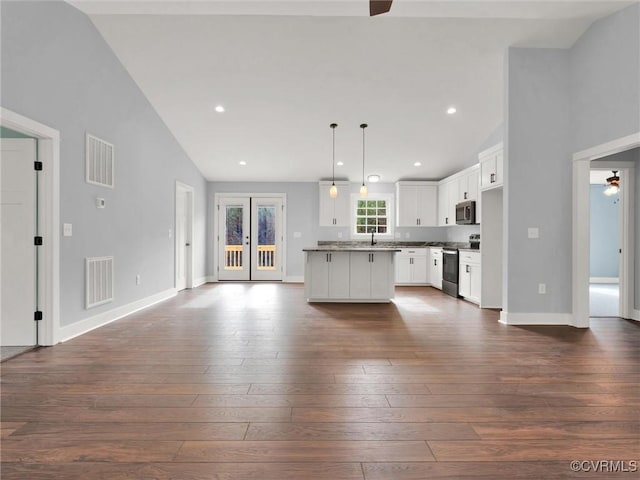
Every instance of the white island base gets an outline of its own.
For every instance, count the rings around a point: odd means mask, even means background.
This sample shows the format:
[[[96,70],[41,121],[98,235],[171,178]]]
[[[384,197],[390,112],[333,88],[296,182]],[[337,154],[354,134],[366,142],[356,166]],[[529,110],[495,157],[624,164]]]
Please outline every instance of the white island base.
[[[395,253],[400,249],[388,248],[350,248],[318,248],[305,249],[305,296],[308,302],[376,303],[389,303],[395,294]]]

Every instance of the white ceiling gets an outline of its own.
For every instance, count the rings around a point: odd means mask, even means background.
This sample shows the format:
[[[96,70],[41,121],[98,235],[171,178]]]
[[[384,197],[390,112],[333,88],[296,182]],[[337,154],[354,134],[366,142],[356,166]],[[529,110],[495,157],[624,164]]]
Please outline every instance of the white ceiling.
[[[209,181],[314,181],[331,176],[331,123],[336,121],[336,159],[346,164],[336,168],[336,177],[360,182],[362,171],[362,135],[359,124],[369,123],[366,133],[366,174],[377,172],[386,183],[409,178],[438,179],[472,164],[479,145],[503,122],[504,55],[508,46],[569,47],[595,19],[622,8],[632,2],[494,2],[449,0],[445,2],[395,0],[390,14],[369,19],[367,1],[310,2],[305,0],[244,2],[192,1],[82,1],[70,2],[86,12],[188,154]],[[445,110],[454,104],[459,112],[451,117]],[[213,108],[220,103],[227,112],[218,114]]]

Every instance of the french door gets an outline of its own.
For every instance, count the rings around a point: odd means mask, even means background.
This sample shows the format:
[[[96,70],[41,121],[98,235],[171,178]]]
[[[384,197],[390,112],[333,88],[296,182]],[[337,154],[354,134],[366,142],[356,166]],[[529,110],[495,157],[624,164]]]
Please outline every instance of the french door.
[[[220,197],[218,204],[218,279],[246,281],[254,280],[271,281],[282,281],[283,237],[282,229],[283,219],[283,199],[276,197]]]

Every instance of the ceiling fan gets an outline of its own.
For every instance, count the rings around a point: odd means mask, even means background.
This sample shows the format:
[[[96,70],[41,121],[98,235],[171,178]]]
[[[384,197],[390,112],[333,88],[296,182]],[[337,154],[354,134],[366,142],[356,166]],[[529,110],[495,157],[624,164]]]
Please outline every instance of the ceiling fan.
[[[391,5],[393,0],[370,0],[369,2],[370,16],[374,16],[386,13],[390,11]]]

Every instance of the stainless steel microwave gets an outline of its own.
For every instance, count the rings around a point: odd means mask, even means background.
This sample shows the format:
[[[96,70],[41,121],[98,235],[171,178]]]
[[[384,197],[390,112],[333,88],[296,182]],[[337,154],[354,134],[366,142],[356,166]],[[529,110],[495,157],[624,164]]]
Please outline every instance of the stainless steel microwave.
[[[456,224],[461,225],[467,225],[476,223],[476,201],[467,201],[456,204]]]

